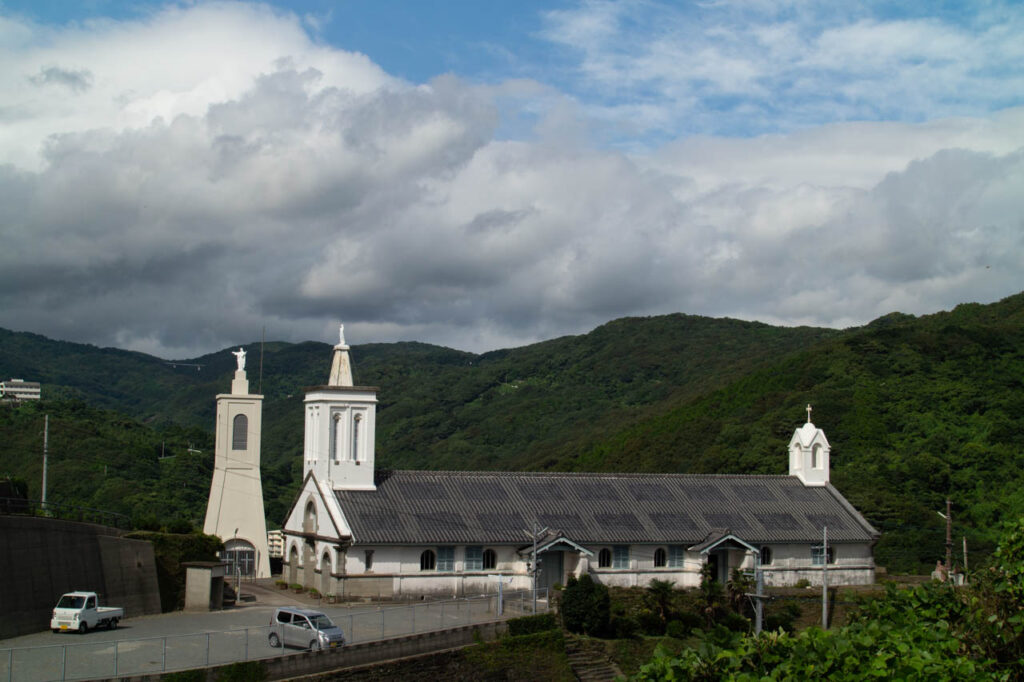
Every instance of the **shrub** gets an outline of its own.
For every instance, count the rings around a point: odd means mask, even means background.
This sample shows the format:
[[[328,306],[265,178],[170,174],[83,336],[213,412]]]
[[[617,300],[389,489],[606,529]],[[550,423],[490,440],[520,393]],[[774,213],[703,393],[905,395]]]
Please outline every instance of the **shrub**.
[[[289,583],[289,588],[296,591],[301,591],[303,590],[303,586],[301,584],[297,583]]]
[[[546,613],[515,618],[508,621],[508,633],[512,636],[520,636],[557,629],[558,626],[553,613]]]
[[[669,622],[666,627],[666,636],[677,639],[684,639],[688,637],[692,631],[692,628],[681,620],[676,619]]]
[[[801,578],[796,582],[795,587],[798,588],[806,588],[810,586],[809,580],[805,578]]]
[[[318,589],[314,587],[312,587],[308,589],[308,593],[311,597],[316,598],[320,597],[320,593]]]
[[[636,622],[641,631],[646,635],[657,636],[664,634],[665,630],[665,623],[659,614],[649,610],[642,610],[636,616]]]
[[[640,624],[634,618],[624,615],[622,616],[615,616],[611,618],[609,627],[612,637],[619,639],[630,639],[636,637],[641,628]]]
[[[569,631],[590,635],[601,635],[607,632],[610,618],[610,599],[607,587],[594,582],[589,574],[585,574],[580,578],[570,577],[565,589],[560,607],[563,623]]]

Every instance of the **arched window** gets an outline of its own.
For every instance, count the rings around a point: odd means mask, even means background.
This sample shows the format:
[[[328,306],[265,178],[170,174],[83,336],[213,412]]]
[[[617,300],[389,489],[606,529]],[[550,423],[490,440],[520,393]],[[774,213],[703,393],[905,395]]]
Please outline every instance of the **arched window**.
[[[600,550],[598,557],[598,564],[599,568],[610,568],[612,563],[612,556],[611,552],[608,548],[604,548]]]
[[[771,549],[767,546],[763,546],[760,551],[760,565],[770,565],[772,561],[772,554]]]
[[[247,450],[247,445],[248,421],[246,415],[238,414],[233,418],[232,433],[232,450]]]
[[[483,553],[482,561],[483,569],[486,570],[491,570],[496,568],[496,554],[494,550],[490,549],[486,549]]]
[[[359,452],[361,433],[361,429],[362,415],[356,414],[353,418],[352,449],[352,460],[357,461],[361,459],[359,456]]]
[[[420,561],[420,570],[422,571],[435,570],[436,564],[436,556],[434,552],[428,549],[421,554]]]
[[[667,553],[665,549],[660,547],[655,550],[654,557],[654,567],[665,567],[667,564]]]
[[[315,533],[317,529],[317,515],[316,506],[312,500],[306,505],[303,523],[303,532],[310,533]]]
[[[331,424],[332,432],[330,442],[331,451],[330,454],[331,459],[337,461],[341,456],[339,445],[339,440],[341,437],[340,421],[343,416],[339,413],[334,413],[332,417]]]
[[[815,444],[812,449],[812,463],[811,465],[813,469],[817,469],[822,468],[823,464],[822,459],[822,446],[819,444]]]

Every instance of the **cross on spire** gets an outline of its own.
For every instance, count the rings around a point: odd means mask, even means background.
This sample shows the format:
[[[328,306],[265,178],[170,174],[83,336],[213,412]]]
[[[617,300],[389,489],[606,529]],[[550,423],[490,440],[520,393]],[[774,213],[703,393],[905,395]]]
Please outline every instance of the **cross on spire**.
[[[806,408],[807,414],[807,423],[811,423],[811,416],[812,408],[810,404],[808,404]]]

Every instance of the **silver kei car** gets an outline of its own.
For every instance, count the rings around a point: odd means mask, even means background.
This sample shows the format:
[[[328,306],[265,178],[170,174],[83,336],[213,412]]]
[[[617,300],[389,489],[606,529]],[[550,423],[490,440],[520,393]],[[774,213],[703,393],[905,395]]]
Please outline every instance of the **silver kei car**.
[[[282,607],[275,610],[270,622],[269,643],[271,647],[289,646],[316,650],[340,647],[345,643],[344,634],[340,627],[333,624],[329,617],[318,611],[294,607]]]

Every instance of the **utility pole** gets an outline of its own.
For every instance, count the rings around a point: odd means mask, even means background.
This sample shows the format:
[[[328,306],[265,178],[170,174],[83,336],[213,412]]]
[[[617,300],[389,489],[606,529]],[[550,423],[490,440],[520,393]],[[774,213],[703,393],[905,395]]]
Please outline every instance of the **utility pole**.
[[[47,496],[47,480],[48,458],[48,414],[44,416],[44,431],[43,454],[42,488],[41,500],[43,509],[46,510]]]
[[[964,574],[964,583],[967,584],[968,564],[968,557],[966,537],[964,535],[962,539],[963,545]]]
[[[953,576],[952,555],[952,537],[951,533],[952,527],[951,504],[951,499],[947,497],[946,502],[946,564],[947,578],[951,581]]]
[[[827,526],[823,526],[823,552],[822,556],[823,560],[822,567],[822,629],[828,629],[828,581],[827,576],[828,554],[827,531]]]
[[[538,570],[537,551],[539,535],[547,532],[548,528],[539,529],[535,519],[532,523],[532,531],[523,531],[532,537],[533,546],[531,556],[530,572],[532,579],[533,605],[533,613],[536,614],[537,610],[537,574]]]
[[[764,573],[760,565],[759,556],[754,558],[758,563],[755,568],[756,597],[755,598],[755,635],[760,634],[763,628]]]

